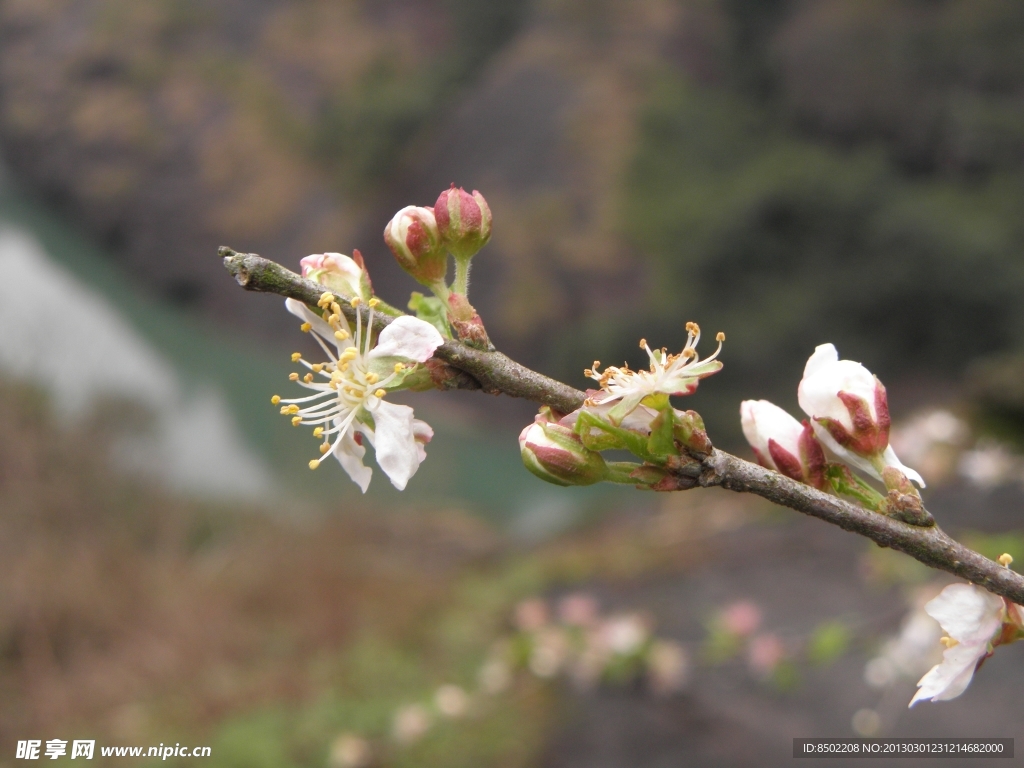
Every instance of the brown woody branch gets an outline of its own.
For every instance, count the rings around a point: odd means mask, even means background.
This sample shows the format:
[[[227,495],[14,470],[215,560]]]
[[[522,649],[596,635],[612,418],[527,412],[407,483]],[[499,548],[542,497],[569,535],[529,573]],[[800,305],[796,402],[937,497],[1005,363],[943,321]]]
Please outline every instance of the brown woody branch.
[[[1024,577],[953,540],[937,526],[919,528],[830,495],[717,449],[699,463],[686,465],[702,487],[720,486],[736,492],[753,493],[770,501],[820,519],[873,540],[878,545],[904,552],[927,566],[951,573],[1019,604],[1024,604]],[[567,413],[581,406],[586,396],[583,392],[524,367],[499,352],[477,350],[456,340],[449,340],[436,350],[432,373],[439,387],[454,389],[475,389],[527,399]],[[245,290],[273,293],[296,299],[314,307],[325,288],[255,254],[242,254],[222,246],[225,267]],[[375,323],[380,329],[392,320],[377,313]],[[344,310],[352,320],[361,309],[345,305]]]

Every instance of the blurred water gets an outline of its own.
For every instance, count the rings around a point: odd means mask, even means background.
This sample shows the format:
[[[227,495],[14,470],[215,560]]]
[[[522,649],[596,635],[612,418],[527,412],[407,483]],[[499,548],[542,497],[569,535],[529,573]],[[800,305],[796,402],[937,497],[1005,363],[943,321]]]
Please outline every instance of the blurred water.
[[[186,387],[174,367],[109,302],[52,260],[32,233],[4,221],[0,210],[0,323],[0,370],[6,377],[33,382],[47,392],[59,420],[73,420],[87,417],[95,406],[106,401],[129,402],[142,407],[149,416],[149,429],[123,437],[115,444],[114,460],[121,466],[159,478],[174,490],[205,497],[250,498],[264,497],[272,488],[265,463],[245,444],[221,394],[214,386]]]

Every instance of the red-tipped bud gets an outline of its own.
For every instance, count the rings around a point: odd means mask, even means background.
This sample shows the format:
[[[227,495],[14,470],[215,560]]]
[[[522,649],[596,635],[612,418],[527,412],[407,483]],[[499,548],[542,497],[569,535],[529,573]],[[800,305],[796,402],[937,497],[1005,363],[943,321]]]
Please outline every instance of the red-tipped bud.
[[[810,418],[816,436],[827,448],[844,461],[880,479],[882,467],[894,467],[923,488],[925,482],[916,471],[902,464],[888,443],[890,420],[885,388],[877,378],[860,363],[839,359],[837,349],[831,344],[824,344],[817,347],[807,363],[798,390],[798,399],[801,407]]]
[[[360,297],[368,301],[372,296],[372,287],[361,255],[357,249],[351,257],[338,253],[313,254],[300,260],[301,272],[302,276],[318,282],[344,297],[349,298]]]
[[[456,259],[463,260],[471,258],[489,241],[491,234],[491,212],[485,198],[476,190],[471,194],[453,184],[451,188],[442,192],[434,206],[434,212],[439,232],[443,243]]]
[[[441,241],[434,213],[429,207],[407,206],[399,211],[384,229],[384,240],[404,270],[420,283],[433,289],[439,286],[443,286],[447,270],[447,254]]]
[[[779,472],[795,480],[809,484],[820,489],[825,487],[825,455],[808,422],[801,423],[784,410],[766,400],[754,401],[748,400],[741,403],[741,423],[744,434],[754,451],[758,461],[761,465]]]
[[[525,428],[519,438],[523,463],[529,471],[547,482],[563,486],[594,484],[608,478],[608,467],[600,454],[586,448],[572,429],[546,420],[542,414],[536,421]]]

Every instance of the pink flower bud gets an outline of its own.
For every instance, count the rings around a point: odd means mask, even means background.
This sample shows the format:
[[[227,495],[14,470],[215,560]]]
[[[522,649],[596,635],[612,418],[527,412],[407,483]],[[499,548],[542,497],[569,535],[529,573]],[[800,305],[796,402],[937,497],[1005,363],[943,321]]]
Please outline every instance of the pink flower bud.
[[[553,422],[549,422],[538,416],[536,421],[522,431],[519,440],[523,462],[528,470],[547,482],[562,486],[595,484],[608,476],[608,468],[600,453],[587,449],[572,429]]]
[[[420,283],[433,289],[444,284],[447,268],[447,254],[441,241],[433,210],[425,207],[407,206],[396,213],[384,230],[384,240],[404,270]]]
[[[329,288],[333,291],[347,298],[360,297],[367,300],[373,296],[368,274],[359,250],[355,250],[352,257],[338,253],[313,254],[300,260],[301,272],[302,276],[315,281]]]
[[[925,483],[918,473],[902,464],[888,443],[890,420],[885,388],[878,379],[859,363],[848,360],[839,360],[835,345],[825,344],[818,346],[808,361],[798,389],[798,403],[811,420],[811,425],[817,438],[841,459],[879,479],[884,466],[894,467],[924,488]]]
[[[802,424],[781,408],[766,400],[754,401],[741,402],[741,422],[744,434],[754,451],[758,461],[761,465],[779,472],[795,480],[807,483],[820,489],[825,488],[825,455],[808,422]]]
[[[491,212],[487,203],[482,194],[475,190],[470,194],[461,188],[456,189],[453,182],[451,188],[442,192],[434,206],[434,212],[440,236],[448,249],[456,258],[462,260],[471,258],[489,241],[491,234]]]

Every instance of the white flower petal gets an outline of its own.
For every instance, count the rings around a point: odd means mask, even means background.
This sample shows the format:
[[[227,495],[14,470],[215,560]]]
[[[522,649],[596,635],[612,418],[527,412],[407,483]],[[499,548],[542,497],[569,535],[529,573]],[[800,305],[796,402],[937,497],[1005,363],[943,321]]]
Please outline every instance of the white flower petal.
[[[814,352],[808,360],[805,366],[803,377],[807,378],[815,374],[824,367],[839,360],[838,352],[833,344],[828,343],[817,346]]]
[[[798,387],[798,402],[806,414],[813,418],[830,418],[840,423],[849,431],[853,429],[852,419],[846,406],[837,396],[840,391],[863,398],[868,405],[872,418],[877,418],[875,407],[875,392],[876,382],[874,377],[862,364],[848,360],[828,362],[821,360],[815,362],[816,352],[808,362],[807,368],[814,371],[809,375],[805,374]]]
[[[942,701],[952,699],[962,694],[969,684],[979,661],[985,656],[988,650],[985,644],[972,645],[968,644],[960,644],[946,650],[943,655],[943,661],[924,675],[918,683],[919,689],[911,701],[909,707],[922,700]]]
[[[945,587],[941,593],[924,606],[925,611],[936,620],[950,636],[962,644],[986,644],[1002,626],[1004,604],[1001,598],[979,587],[968,584],[953,584]]]
[[[411,477],[415,474],[425,454],[421,445],[417,442],[413,424],[413,409],[408,406],[381,401],[372,410],[375,426],[375,437],[374,444],[377,462],[397,489],[403,490]]]
[[[356,442],[350,429],[342,439],[333,454],[349,476],[361,489],[364,494],[367,490],[372,477],[372,469],[364,465],[362,459],[366,452],[366,448]]]
[[[412,423],[413,432],[416,443],[419,460],[421,462],[426,458],[425,445],[431,441],[434,435],[433,429],[425,422],[415,418]]]
[[[394,357],[421,362],[428,360],[444,340],[435,327],[420,319],[408,316],[401,316],[392,321],[380,334],[377,345],[367,356],[370,359],[385,357]]]
[[[319,316],[311,310],[302,302],[290,298],[286,298],[286,307],[289,312],[304,321],[310,323],[314,332],[315,332],[323,338],[336,345],[333,329]]]

